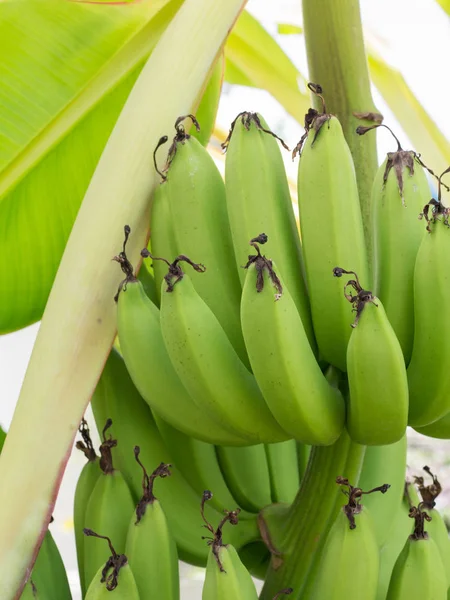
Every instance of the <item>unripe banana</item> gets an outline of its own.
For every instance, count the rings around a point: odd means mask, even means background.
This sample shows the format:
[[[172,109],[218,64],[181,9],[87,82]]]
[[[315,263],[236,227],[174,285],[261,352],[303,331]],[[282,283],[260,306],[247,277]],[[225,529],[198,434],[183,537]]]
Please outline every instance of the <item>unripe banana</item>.
[[[409,516],[409,512],[412,505],[418,503],[414,486],[411,482],[405,482],[405,490],[400,507],[395,512],[393,516],[392,526],[387,540],[380,550],[380,566],[377,590],[376,600],[386,600],[386,598],[393,569],[398,558],[404,546],[404,541],[413,531],[413,523]],[[412,495],[412,500],[409,499]]]
[[[239,320],[240,285],[235,263],[225,195],[225,187],[221,176],[212,158],[199,141],[185,132],[182,122],[186,117],[180,117],[175,124],[176,135],[170,148],[164,178],[157,191],[168,205],[177,251],[175,255],[156,255],[172,260],[179,254],[185,254],[206,265],[207,271],[204,277],[195,279],[193,283],[197,292],[215,315],[241,360],[246,361],[246,353]],[[190,115],[197,127],[197,121]]]
[[[450,543],[448,531],[444,521],[441,515],[435,507],[435,500],[441,492],[442,488],[437,477],[431,471],[429,467],[426,466],[422,469],[430,476],[432,480],[431,484],[425,486],[423,477],[415,477],[415,482],[418,486],[418,490],[422,498],[421,508],[427,513],[431,520],[427,522],[427,531],[429,535],[438,547],[443,564],[447,579],[448,585],[450,588]]]
[[[164,343],[160,323],[160,313],[156,306],[148,299],[140,282],[131,278],[118,294],[118,333],[121,351],[131,377],[138,390],[151,408],[166,421],[187,435],[212,443],[221,443],[230,445],[247,443],[246,441],[221,426],[196,405],[179,378],[171,362]],[[155,260],[155,266],[161,262]]]
[[[308,290],[310,299],[314,331],[320,353],[325,360],[346,372],[346,353],[351,331],[350,327],[352,320],[338,281],[330,279],[329,275],[336,265],[344,265],[359,273],[361,280],[368,281],[368,268],[362,220],[353,160],[337,117],[327,114],[316,114],[307,127],[307,138],[302,149],[298,172],[298,188],[299,216]]]
[[[98,402],[102,407],[101,414],[105,409],[113,420],[112,432],[120,441],[115,451],[115,462],[125,478],[137,502],[141,494],[142,484],[140,473],[136,466],[133,450],[136,445],[140,446],[142,462],[146,464],[158,464],[162,461],[169,464],[174,464],[170,450],[165,446],[148,406],[135,388],[120,354],[114,348],[108,357],[92,401],[95,416]],[[201,519],[199,511],[199,497],[181,473],[174,468],[172,476],[165,481],[158,494],[160,501],[168,520],[170,529],[175,539],[180,559],[195,565],[205,566],[207,559],[208,549],[198,536]],[[256,518],[243,520],[239,528],[233,528],[229,540],[238,549],[258,539],[259,535]],[[209,506],[205,506],[209,520],[220,519],[221,514]]]
[[[219,464],[230,491],[238,505],[250,512],[258,513],[263,508],[271,503],[271,491],[269,470],[266,458],[265,448],[263,444],[259,444],[243,448],[237,448],[221,446],[216,447]]]
[[[277,140],[287,147],[270,129],[260,114],[244,112],[238,115],[232,123],[228,137],[222,146],[226,148],[225,179],[227,205],[236,260],[242,284],[245,280],[245,272],[241,269],[247,262],[248,241],[259,231],[265,231],[273,243],[272,257],[282,271],[284,278],[301,318],[311,346],[315,349],[315,343],[308,300],[304,278],[304,269],[300,239],[296,223],[287,179],[283,161]]]
[[[234,547],[230,544],[224,544],[222,538],[222,528],[228,520],[233,526],[238,524],[238,511],[226,512],[226,516],[221,521],[216,529],[205,519],[206,527],[213,536],[208,542],[210,546],[202,595],[202,600],[253,600],[257,600],[258,596],[251,576],[241,561]],[[202,506],[209,496],[205,493]]]
[[[111,451],[117,444],[117,440],[110,438],[106,439],[106,432],[113,422],[109,420],[102,431],[103,441],[100,447],[100,467],[102,471],[91,493],[85,512],[85,526],[89,529],[95,529],[109,534],[114,539],[115,547],[120,554],[124,553],[129,520],[134,508],[134,501],[129,488],[121,472],[113,467],[112,455]],[[86,584],[91,581],[101,565],[105,563],[105,554],[103,545],[94,542],[84,545],[84,580]]]
[[[347,350],[347,363],[349,390],[349,402],[347,408],[347,429],[352,440],[364,445],[383,445],[395,443],[401,439],[406,432],[408,409],[408,385],[404,360],[402,350],[388,319],[381,301],[370,292],[362,288],[355,273],[336,268],[334,272],[337,277],[341,277],[343,273],[352,273],[357,278],[348,282],[344,289],[344,295],[353,305],[356,316]],[[355,295],[346,292],[350,288],[355,291]]]
[[[79,441],[76,444],[76,448],[82,451],[85,455],[88,462],[84,465],[77,482],[74,498],[74,527],[78,567],[82,596],[85,596],[88,583],[84,578],[84,553],[85,537],[83,530],[85,523],[86,508],[93,489],[97,481],[101,474],[97,456],[93,447],[87,423],[83,418],[79,430],[83,438],[83,442]]]
[[[399,341],[407,364],[411,356],[414,332],[414,307],[413,292],[414,270],[417,253],[425,232],[417,218],[423,207],[429,198],[430,191],[424,170],[415,152],[403,150],[395,136],[398,146],[397,151],[388,153],[386,159],[379,168],[374,180],[371,199],[373,239],[373,261],[374,293],[381,299],[387,315]],[[372,129],[383,125],[376,125],[372,127],[359,127],[357,133],[363,134]]]
[[[434,438],[443,439],[450,439],[450,411],[436,421],[427,425],[423,427],[413,427],[417,432],[423,435]]]
[[[111,555],[98,570],[95,574],[89,586],[85,600],[109,600],[115,598],[118,600],[145,600],[145,597],[140,596],[138,590],[131,568],[125,555],[117,553],[111,543],[111,540],[106,536],[101,536],[89,529],[84,529],[85,535],[92,536],[107,540],[111,551]]]
[[[275,444],[265,444],[266,457],[269,470],[270,480],[271,498],[273,503],[286,503],[291,504],[296,496],[300,486],[300,480],[298,464],[297,443],[293,440],[289,440]]]
[[[410,510],[410,516],[415,518],[415,530],[408,538],[393,570],[387,595],[387,600],[409,600],[413,599],[442,600],[447,600],[447,579],[437,545],[424,529],[424,520],[428,521],[430,517],[421,511],[420,504],[418,508],[414,507]]]
[[[248,269],[241,300],[241,323],[252,368],[259,386],[270,409],[280,425],[295,439],[307,444],[328,445],[336,441],[342,431],[345,415],[344,401],[339,391],[329,385],[322,373],[309,344],[303,325],[293,300],[275,264],[260,254],[258,243],[264,243],[268,236],[261,235],[253,239],[252,244],[259,254],[249,258]]]
[[[428,222],[427,228],[429,232],[422,241],[417,256],[414,275],[414,291],[415,331],[412,355],[408,370],[409,398],[409,424],[415,427],[423,427],[438,420],[450,411],[450,403],[448,391],[450,386],[450,321],[446,315],[450,293],[450,233],[448,220],[450,212],[441,202],[441,187],[439,178],[439,187],[438,200],[432,200],[423,210]]]
[[[206,443],[189,436],[176,429],[153,413],[157,426],[166,446],[170,450],[174,465],[190,484],[200,498],[205,489],[213,489],[214,493],[209,504],[221,513],[225,507],[236,503],[236,499],[232,495],[219,465],[216,448],[213,444]],[[240,519],[251,518],[254,516],[241,510]]]
[[[140,449],[137,445],[134,451],[136,459],[143,470],[143,495],[132,517],[127,536],[125,553],[131,566],[140,597],[149,599],[159,597],[168,600],[178,600],[180,595],[179,584],[178,559],[176,545],[169,528],[162,506],[153,493],[153,485],[156,478],[170,476],[169,465],[162,463],[149,477],[139,458]]]
[[[376,495],[370,495],[365,498],[364,504],[370,511],[375,527],[377,541],[380,549],[392,535],[392,529],[395,525],[395,520],[401,506],[404,494],[406,463],[407,442],[406,433],[399,441],[391,445],[379,446],[370,446],[366,449],[358,487],[365,489],[373,489],[381,479],[390,484],[389,492],[381,503]],[[413,526],[408,518],[409,525]]]
[[[68,579],[64,564],[61,555],[53,537],[48,528],[38,554],[32,573],[33,582],[39,593],[40,600],[72,600]]]
[[[181,380],[199,408],[203,409],[223,427],[228,428],[235,434],[247,439],[249,444],[284,441],[289,437],[276,422],[262,396],[255,379],[239,358],[219,322],[211,310],[198,294],[190,278],[182,272],[178,262],[186,257],[180,257],[171,265],[167,282],[164,282],[161,303],[161,325],[164,341],[172,363]],[[194,265],[195,270],[200,270],[199,265]]]
[[[358,496],[354,497],[355,492],[360,493],[361,489],[349,487],[349,502],[339,512],[328,534],[322,553],[311,598],[311,600],[341,600],[345,598],[364,598],[364,600],[375,600],[379,568],[379,556],[374,525],[369,512],[358,500]],[[343,485],[348,485],[347,481],[341,477],[336,480]]]

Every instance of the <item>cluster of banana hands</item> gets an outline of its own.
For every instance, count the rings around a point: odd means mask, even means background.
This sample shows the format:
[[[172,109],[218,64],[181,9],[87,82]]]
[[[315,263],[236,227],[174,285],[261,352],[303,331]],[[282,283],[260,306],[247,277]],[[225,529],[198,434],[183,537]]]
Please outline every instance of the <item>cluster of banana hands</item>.
[[[371,220],[373,247],[367,251],[353,161],[338,118],[327,113],[320,86],[309,84],[322,101],[322,111],[310,109],[305,120],[305,132],[293,154],[300,154],[298,180],[299,236],[280,147],[287,147],[258,114],[243,112],[233,122],[226,142],[225,183],[208,151],[184,129],[187,117],[198,127],[193,115],[178,118],[163,169],[156,158],[169,137],[162,138],[155,151],[155,166],[162,178],[152,200],[150,245],[141,254],[148,258],[137,278],[125,252],[130,230],[126,225],[123,249],[115,258],[125,275],[116,295],[118,342],[109,357],[91,403],[102,440],[100,462],[91,445],[85,423],[80,427],[85,441],[77,443],[89,458],[78,483],[75,501],[75,529],[83,597],[142,599],[179,597],[177,558],[207,568],[202,600],[258,598],[250,573],[263,578],[268,566],[282,560],[267,527],[292,505],[302,480],[311,446],[330,446],[343,436],[368,447],[357,488],[339,473],[335,475],[348,500],[331,526],[307,595],[287,587],[278,593],[308,600],[336,600],[356,596],[367,600],[446,599],[450,581],[450,544],[443,521],[433,504],[440,487],[435,477],[429,487],[416,477],[423,500],[418,499],[413,483],[405,487],[407,424],[431,437],[450,437],[450,322],[444,311],[450,294],[450,212],[440,199],[446,185],[437,176],[437,198],[433,200],[420,156],[399,146],[382,164],[373,183]],[[381,125],[377,123],[354,132],[362,136]],[[209,531],[206,541],[201,537],[202,525]],[[156,496],[152,487],[159,476]]]

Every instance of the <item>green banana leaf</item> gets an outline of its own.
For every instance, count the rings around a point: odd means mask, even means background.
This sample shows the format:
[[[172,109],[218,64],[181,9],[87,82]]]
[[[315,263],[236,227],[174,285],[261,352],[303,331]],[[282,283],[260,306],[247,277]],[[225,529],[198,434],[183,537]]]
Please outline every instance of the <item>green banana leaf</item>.
[[[0,333],[11,331],[38,320],[41,316],[64,248],[80,204],[104,146],[133,84],[153,47],[181,4],[183,0],[162,0],[118,6],[44,0],[15,0],[0,3],[0,104],[0,250],[4,266],[0,280]]]
[[[447,14],[450,15],[450,0],[436,0],[438,3]]]

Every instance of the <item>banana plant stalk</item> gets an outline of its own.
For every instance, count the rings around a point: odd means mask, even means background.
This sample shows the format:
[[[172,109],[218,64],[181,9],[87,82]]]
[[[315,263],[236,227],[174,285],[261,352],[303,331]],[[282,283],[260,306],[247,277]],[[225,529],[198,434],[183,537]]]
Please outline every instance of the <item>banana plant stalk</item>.
[[[77,428],[99,377],[116,332],[116,307],[113,299],[119,284],[117,265],[111,260],[121,249],[125,224],[131,227],[130,243],[127,249],[132,263],[139,264],[139,250],[147,244],[149,221],[149,198],[159,179],[153,167],[153,152],[160,137],[171,134],[176,117],[191,112],[210,69],[239,13],[245,4],[245,0],[186,0],[160,40],[139,77],[112,132],[87,191],[70,236],[49,298],[21,391],[11,427],[0,460],[0,478],[2,482],[0,493],[0,598],[10,600],[19,597],[47,527]]]
[[[340,121],[348,144],[350,148],[355,166],[369,259],[371,255],[370,201],[372,184],[377,166],[376,143],[375,135],[368,141],[354,132],[359,125],[373,124],[383,119],[375,107],[371,94],[370,82],[362,29],[359,2],[355,0],[303,0],[302,4],[305,36],[310,81],[322,86],[328,112],[336,114]]]

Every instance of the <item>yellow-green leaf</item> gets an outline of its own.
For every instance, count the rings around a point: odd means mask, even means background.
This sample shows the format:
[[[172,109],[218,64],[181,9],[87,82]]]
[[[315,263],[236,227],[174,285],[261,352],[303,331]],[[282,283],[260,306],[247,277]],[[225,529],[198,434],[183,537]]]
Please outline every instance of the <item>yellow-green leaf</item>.
[[[372,81],[387,103],[413,144],[416,152],[420,153],[424,162],[434,171],[440,173],[450,164],[450,144],[437,125],[431,118],[410,89],[400,72],[390,66],[374,52],[369,51],[369,68]]]
[[[297,25],[286,23],[280,23],[277,27],[278,33],[283,35],[302,34],[303,32],[303,28]]]
[[[129,92],[152,49],[183,0],[158,0],[119,6],[48,0],[14,0],[0,3],[0,140],[0,254],[5,265],[0,280],[0,333],[18,329],[40,318],[78,209],[100,155]]]
[[[228,82],[244,85],[252,84],[271,93],[294,118],[303,124],[304,116],[310,105],[310,97],[306,90],[305,82],[295,66],[274,39],[250,13],[244,11],[239,18],[228,39],[225,49],[227,64],[225,76]],[[298,85],[302,85],[302,91]]]

